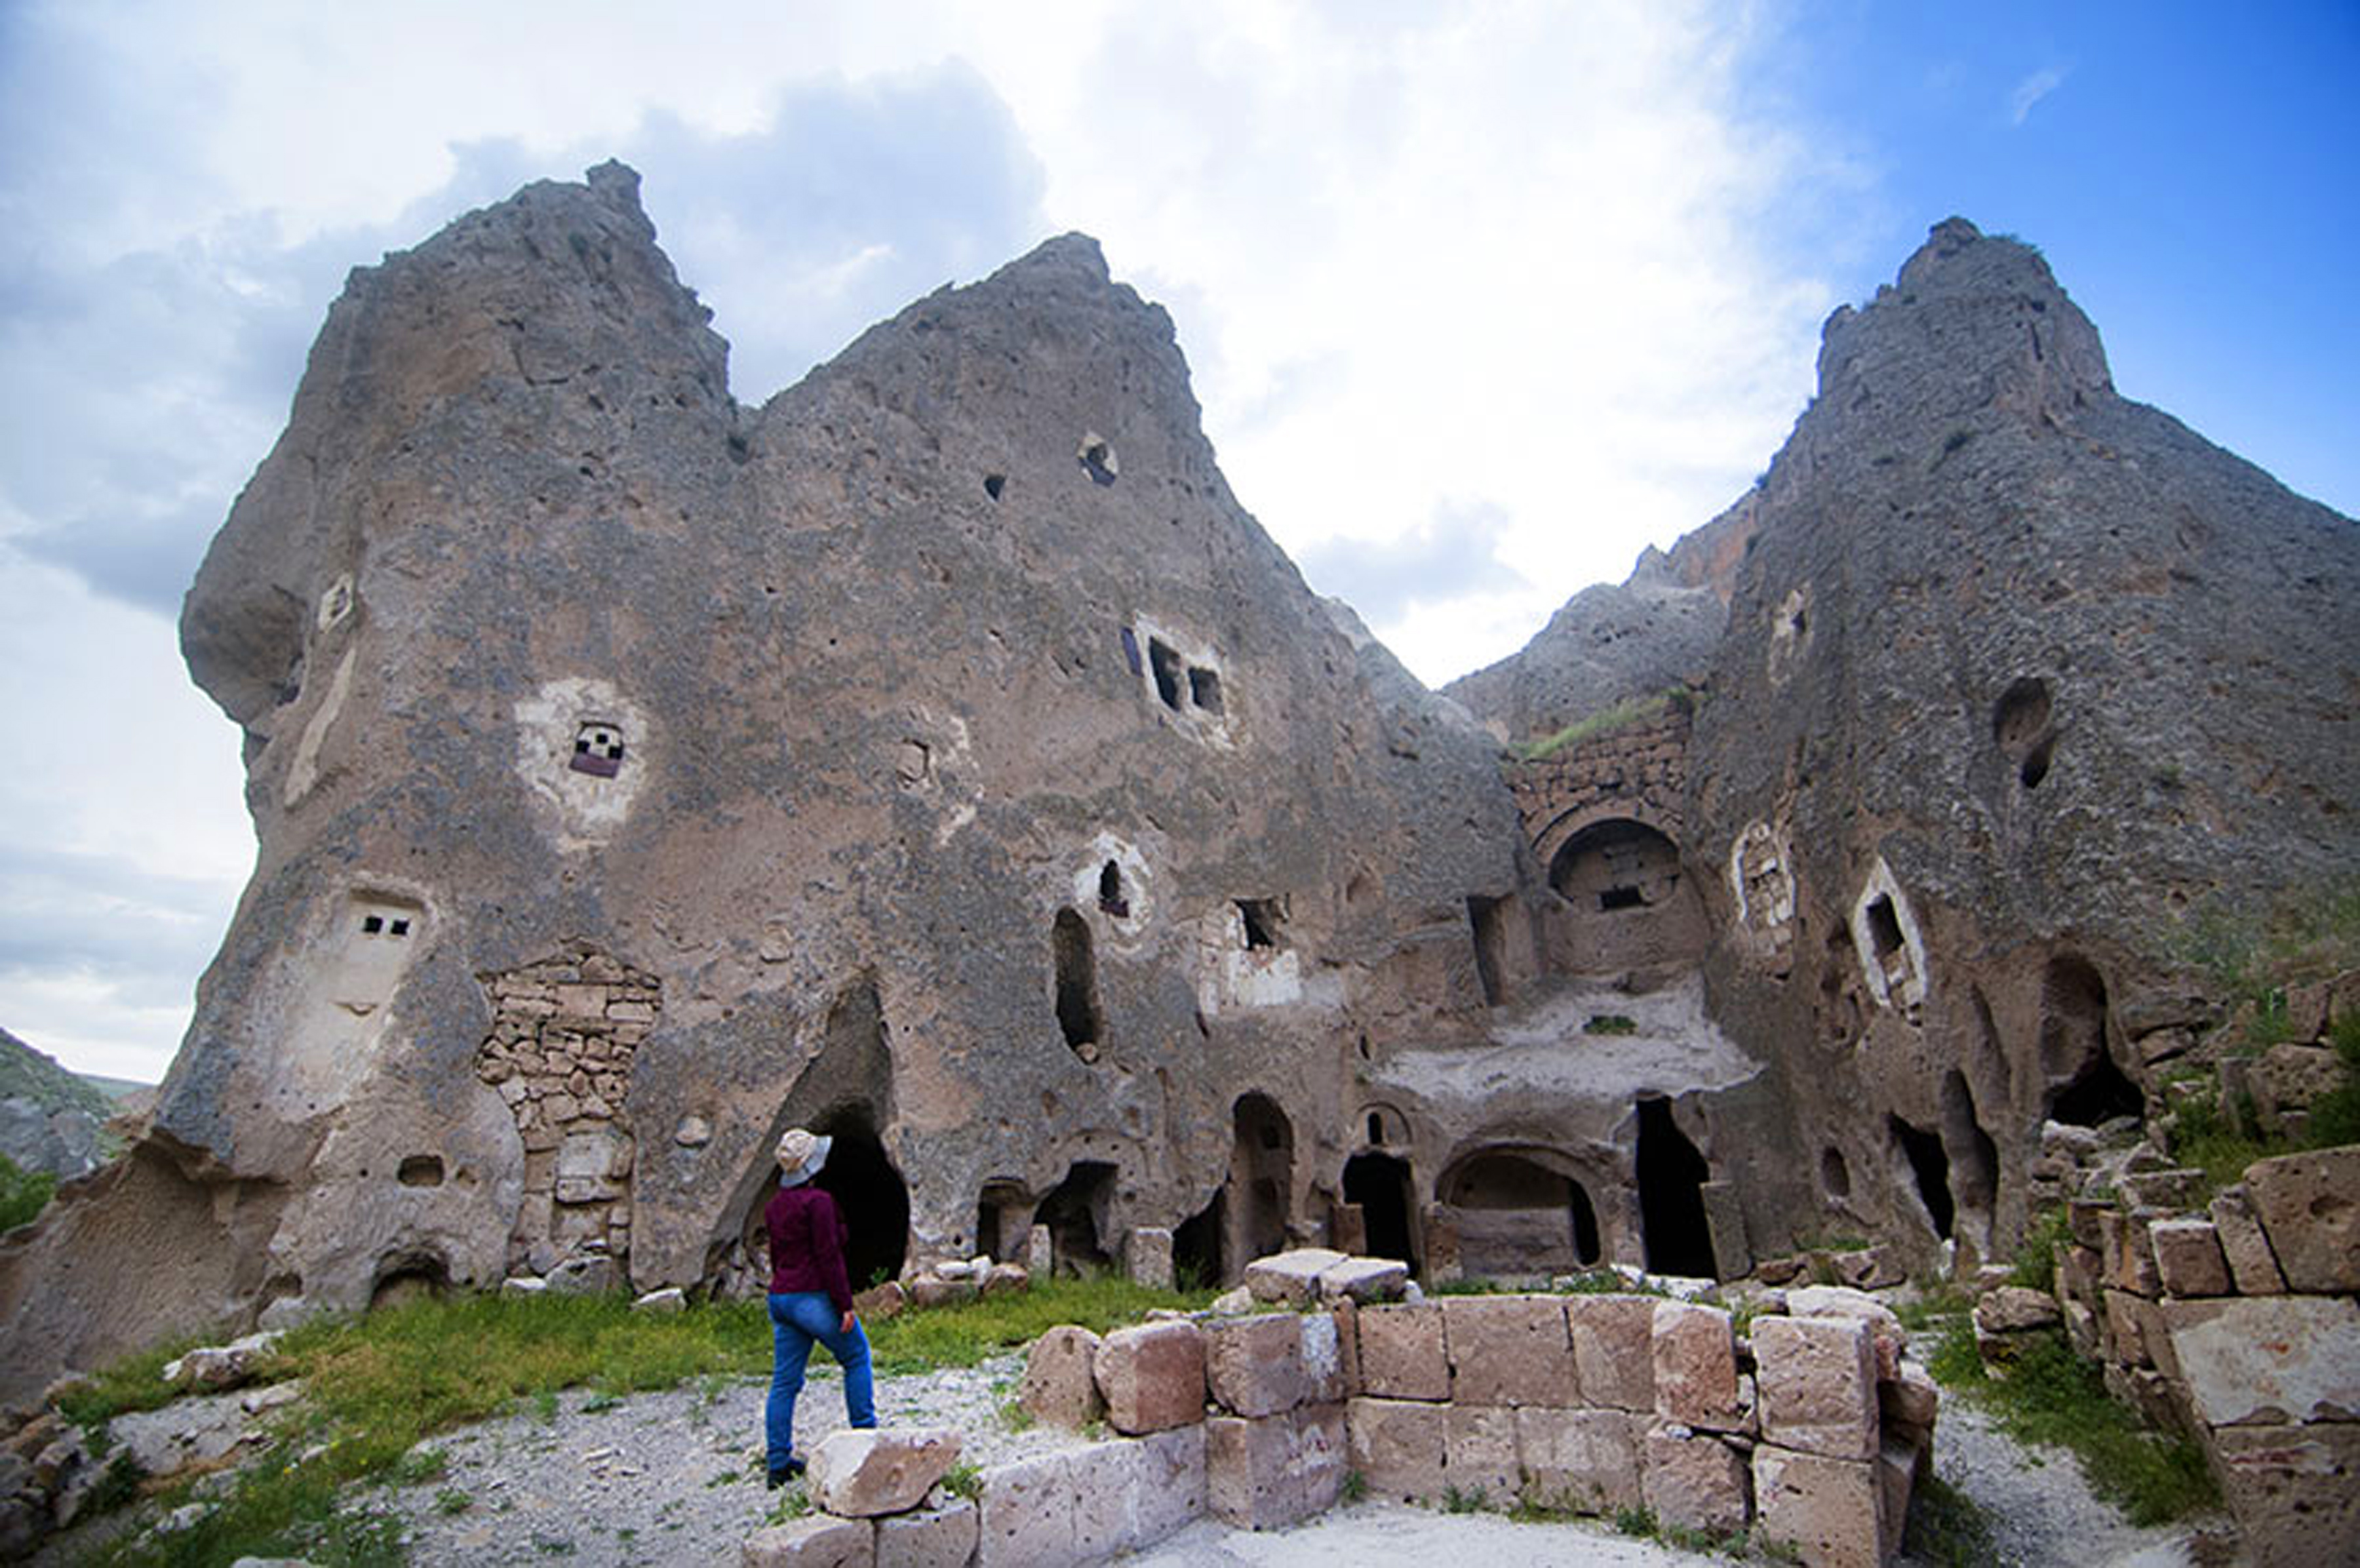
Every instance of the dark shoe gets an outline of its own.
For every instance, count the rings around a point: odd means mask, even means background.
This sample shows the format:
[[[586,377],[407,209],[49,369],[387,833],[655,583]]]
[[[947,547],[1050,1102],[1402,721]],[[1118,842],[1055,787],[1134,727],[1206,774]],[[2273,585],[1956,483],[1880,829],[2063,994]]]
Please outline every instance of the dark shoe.
[[[775,1490],[805,1474],[806,1465],[803,1459],[790,1457],[781,1467],[770,1470],[767,1475],[766,1488]]]

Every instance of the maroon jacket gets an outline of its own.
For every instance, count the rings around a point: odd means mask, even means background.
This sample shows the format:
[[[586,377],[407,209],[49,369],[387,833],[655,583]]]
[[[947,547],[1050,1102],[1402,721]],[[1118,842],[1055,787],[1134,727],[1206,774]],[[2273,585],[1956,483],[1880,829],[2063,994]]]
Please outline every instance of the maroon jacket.
[[[779,1190],[764,1209],[772,1265],[770,1293],[825,1291],[839,1314],[854,1310],[843,1256],[849,1232],[829,1194],[808,1183]]]

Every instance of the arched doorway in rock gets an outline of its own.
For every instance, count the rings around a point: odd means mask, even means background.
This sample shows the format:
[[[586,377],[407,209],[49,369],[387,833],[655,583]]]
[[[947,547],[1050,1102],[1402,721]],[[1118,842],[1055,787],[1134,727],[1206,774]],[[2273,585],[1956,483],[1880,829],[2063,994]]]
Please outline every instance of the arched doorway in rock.
[[[1239,1266],[1287,1248],[1293,1176],[1293,1134],[1290,1119],[1273,1099],[1251,1091],[1237,1099],[1233,1111],[1234,1136],[1229,1178],[1227,1255],[1238,1260]]]
[[[1561,1273],[1595,1265],[1601,1258],[1600,1227],[1587,1187],[1553,1151],[1524,1148],[1496,1148],[1476,1150],[1446,1171],[1437,1185],[1437,1200],[1449,1210],[1459,1234],[1461,1268],[1478,1277]]]
[[[815,1130],[834,1138],[828,1160],[814,1182],[834,1198],[849,1232],[846,1248],[847,1273],[855,1290],[898,1277],[905,1261],[910,1210],[907,1186],[890,1160],[864,1107],[853,1107],[823,1118]]]
[[[1353,1156],[1345,1166],[1342,1178],[1343,1200],[1360,1207],[1362,1218],[1366,1255],[1396,1259],[1410,1265],[1414,1271],[1418,1266],[1414,1222],[1415,1189],[1408,1160],[1371,1149]]]
[[[2046,1114],[2049,1120],[2091,1127],[2121,1116],[2144,1118],[2145,1100],[2140,1089],[2118,1068],[2108,1047],[2108,997],[2103,978],[2089,962],[2070,953],[2053,957],[2043,976],[2039,1042],[2040,1067],[2048,1086]]]
[[[1060,1276],[1077,1277],[1111,1268],[1111,1258],[1103,1243],[1109,1203],[1115,1190],[1116,1166],[1103,1161],[1079,1160],[1072,1164],[1065,1178],[1042,1200],[1034,1213],[1033,1223],[1047,1227],[1051,1237],[1053,1271]]]
[[[1549,923],[1553,966],[1568,975],[1644,974],[1699,962],[1711,939],[1702,903],[1683,872],[1678,846],[1659,830],[1630,818],[1611,818],[1588,824],[1567,837],[1549,858],[1549,885],[1557,896]]]
[[[1710,1279],[1717,1276],[1710,1226],[1700,1187],[1710,1175],[1708,1162],[1675,1122],[1670,1101],[1659,1096],[1640,1099],[1637,1104],[1636,1176],[1639,1191],[1645,1268],[1655,1273]]]
[[[1025,1261],[1034,1205],[1023,1184],[1008,1179],[985,1181],[978,1197],[974,1252],[978,1256],[987,1256],[998,1261]]]
[[[1226,1225],[1226,1188],[1218,1190],[1205,1206],[1176,1227],[1174,1236],[1175,1277],[1185,1285],[1201,1287],[1228,1282],[1223,1246]]]

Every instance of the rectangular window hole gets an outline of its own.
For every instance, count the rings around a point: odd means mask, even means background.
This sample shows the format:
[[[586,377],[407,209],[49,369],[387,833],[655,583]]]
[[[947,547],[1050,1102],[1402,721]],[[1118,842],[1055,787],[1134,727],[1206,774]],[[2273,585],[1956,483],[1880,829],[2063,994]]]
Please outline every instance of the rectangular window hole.
[[[1880,896],[1868,905],[1865,912],[1867,927],[1877,954],[1882,959],[1889,959],[1903,948],[1904,937],[1894,904],[1889,897]]]
[[[1644,907],[1645,901],[1641,889],[1634,886],[1613,886],[1602,889],[1599,895],[1599,907],[1603,912]]]
[[[1196,707],[1217,715],[1224,712],[1220,677],[1218,672],[1209,668],[1190,666],[1187,672],[1190,699]]]
[[[1240,899],[1236,902],[1243,928],[1244,945],[1248,950],[1276,949],[1281,946],[1280,936],[1284,922],[1284,911],[1280,899]]]
[[[1175,712],[1181,711],[1185,665],[1177,653],[1161,639],[1150,637],[1149,661],[1159,697],[1168,708]]]

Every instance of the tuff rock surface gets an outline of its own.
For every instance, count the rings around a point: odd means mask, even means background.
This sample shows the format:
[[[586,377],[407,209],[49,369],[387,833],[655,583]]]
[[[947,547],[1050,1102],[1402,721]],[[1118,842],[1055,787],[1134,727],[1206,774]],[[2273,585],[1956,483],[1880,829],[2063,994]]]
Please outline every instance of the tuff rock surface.
[[[2216,1006],[2169,947],[2172,913],[2320,883],[2358,862],[2360,531],[2113,388],[2096,333],[2029,248],[1947,222],[1877,299],[1827,323],[1817,398],[1755,490],[1621,587],[1579,595],[1525,654],[1433,697],[1339,604],[1317,598],[1220,479],[1168,322],[1076,235],[911,307],[758,410],[730,398],[723,345],[656,245],[629,171],[609,164],[580,185],[539,184],[353,278],[321,334],[287,430],[218,537],[183,612],[190,669],[245,731],[258,865],[143,1141],[0,1250],[9,1397],[146,1339],[527,1275],[724,1291],[758,1290],[770,1144],[791,1124],[835,1133],[829,1182],[856,1221],[855,1274],[940,1281],[978,1256],[1060,1269],[1142,1255],[1236,1281],[1251,1261],[1307,1244],[1409,1260],[1427,1279],[1618,1266],[1725,1277],[1828,1231],[1871,1231],[1878,1270],[2004,1249],[2052,1149],[2147,1114],[2159,1063]],[[1644,1438],[1693,1468],[1683,1518],[1743,1495],[1743,1463],[1686,1415]],[[1497,747],[1677,683],[1693,695],[1531,763]],[[1686,1361],[1655,1368],[1657,1402],[1702,1377]]]

